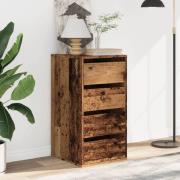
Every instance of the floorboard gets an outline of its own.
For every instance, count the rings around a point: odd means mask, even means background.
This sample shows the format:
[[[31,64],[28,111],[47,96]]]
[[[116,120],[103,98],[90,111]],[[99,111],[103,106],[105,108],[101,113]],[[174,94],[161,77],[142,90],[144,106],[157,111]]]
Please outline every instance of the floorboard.
[[[0,180],[34,180],[38,178],[39,177],[43,177],[62,173],[76,170],[76,168],[80,168],[69,162],[66,162],[56,158],[48,157],[44,157],[46,158],[41,158],[30,160],[9,163],[7,167],[7,171],[4,175],[0,175]],[[128,160],[137,160],[149,158],[157,156],[160,156],[175,153],[180,153],[180,146],[179,148],[169,149],[164,149],[154,148],[150,146],[150,141],[148,142],[137,143],[129,144],[128,147]],[[180,136],[178,139],[180,140]],[[96,166],[100,166],[102,165],[98,165]]]

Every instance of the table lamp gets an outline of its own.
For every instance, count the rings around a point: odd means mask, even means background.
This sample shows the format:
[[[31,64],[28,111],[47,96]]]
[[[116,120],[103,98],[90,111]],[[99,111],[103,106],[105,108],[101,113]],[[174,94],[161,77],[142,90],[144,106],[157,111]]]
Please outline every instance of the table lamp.
[[[172,57],[173,61],[173,116],[172,120],[173,124],[173,139],[171,140],[161,140],[152,142],[152,146],[160,148],[175,148],[180,146],[180,143],[176,141],[176,2],[175,0],[171,0],[173,1],[173,36],[173,59]],[[141,6],[142,8],[153,7],[165,7],[162,1],[160,0],[145,0]]]
[[[69,16],[67,23],[66,23],[64,31],[62,33],[61,38],[65,38],[70,39],[71,43],[70,44],[70,54],[75,55],[80,55],[82,53],[81,46],[81,40],[85,38],[91,38],[91,35],[84,20],[82,19],[78,19],[77,15],[72,15],[74,16]]]

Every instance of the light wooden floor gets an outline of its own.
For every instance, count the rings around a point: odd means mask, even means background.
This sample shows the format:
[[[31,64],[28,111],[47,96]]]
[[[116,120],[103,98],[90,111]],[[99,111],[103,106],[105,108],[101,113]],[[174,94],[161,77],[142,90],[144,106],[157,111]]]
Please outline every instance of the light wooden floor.
[[[34,180],[40,177],[50,176],[53,175],[71,171],[76,170],[76,168],[80,168],[68,162],[65,162],[55,158],[47,157],[46,158],[42,158],[31,160],[16,162],[8,164],[8,166],[6,174],[0,176],[0,180],[30,180],[34,179]],[[145,143],[132,144],[128,145],[128,160],[139,160],[168,154],[180,152],[180,148],[170,149],[162,149],[154,148],[150,146],[150,142],[143,142]]]

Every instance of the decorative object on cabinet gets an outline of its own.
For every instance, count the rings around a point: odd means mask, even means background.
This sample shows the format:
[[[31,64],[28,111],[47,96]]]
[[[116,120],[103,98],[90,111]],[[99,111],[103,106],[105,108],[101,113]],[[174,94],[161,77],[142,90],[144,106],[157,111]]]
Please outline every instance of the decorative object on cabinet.
[[[91,35],[83,19],[79,19],[78,20],[77,15],[72,15],[74,16],[69,16],[67,23],[63,32],[61,36],[63,38],[70,39],[70,46],[71,46],[70,50],[70,54],[76,55],[80,55],[82,53],[81,46],[81,40],[87,38],[91,38]]]
[[[69,5],[66,11],[62,16],[70,16],[70,17],[75,15],[79,18],[78,19],[84,20],[87,26],[87,16],[90,16],[91,14],[90,12],[85,9],[81,6],[76,3],[71,3],[73,4]],[[90,34],[91,35],[86,37],[82,39],[81,40],[81,47],[83,48],[93,40],[93,34],[89,32]],[[58,40],[62,41],[63,42],[69,46],[73,45],[72,44],[71,40],[69,38],[63,37],[61,34],[58,38]],[[76,28],[77,30],[77,25]],[[73,27],[72,29],[74,30]],[[66,25],[67,27],[67,24]]]
[[[171,140],[163,140],[152,142],[152,146],[160,148],[176,148],[180,146],[180,142],[177,142],[176,139],[176,2],[177,1],[173,0],[173,26],[172,30],[173,34],[173,69],[173,121],[173,139]],[[145,8],[148,7],[161,7],[159,8],[165,7],[162,1],[160,0],[145,0],[142,5],[141,7]]]
[[[15,23],[11,22],[1,31],[0,32],[0,64],[0,174],[6,170],[6,148],[5,141],[1,138],[4,138],[10,140],[12,139],[14,131],[15,131],[15,125],[13,120],[9,112],[10,110],[15,111],[17,111],[26,117],[29,123],[33,124],[35,122],[34,117],[31,110],[27,107],[21,103],[17,103],[17,101],[24,99],[30,95],[33,91],[35,86],[35,81],[32,75],[27,75],[27,73],[26,72],[22,72],[18,73],[17,72],[21,65],[17,65],[17,66],[11,69],[7,70],[8,65],[11,64],[19,53],[21,46],[23,38],[23,34],[19,34],[17,37],[16,41],[7,53],[5,54],[10,38],[14,31],[14,24]],[[13,90],[9,99],[5,101],[4,100],[3,98],[6,92],[11,89],[12,88],[14,89]],[[13,85],[18,82],[18,83],[15,88],[13,86]],[[21,76],[22,77],[24,78],[20,80]]]
[[[112,14],[107,14],[99,16],[98,21],[99,22],[90,23],[89,26],[92,30],[93,31],[94,31],[96,35],[95,36],[95,48],[98,49],[100,48],[100,39],[102,34],[107,32],[113,29],[116,29],[118,26],[119,21],[121,18],[120,14],[117,12],[116,12]]]
[[[127,55],[107,56],[90,56],[82,55],[78,56],[64,55],[60,55],[52,55],[52,156],[59,157],[64,160],[71,161],[78,165],[84,165],[112,160],[119,160],[127,157]]]
[[[68,7],[66,11],[63,15],[67,15],[68,16],[73,15],[77,15],[79,19],[84,19],[86,22],[86,17],[91,15],[91,13],[87,10],[81,6],[74,2],[75,3],[73,3],[70,5]]]
[[[145,0],[142,5],[141,7],[164,7],[164,5],[162,1],[160,0]]]

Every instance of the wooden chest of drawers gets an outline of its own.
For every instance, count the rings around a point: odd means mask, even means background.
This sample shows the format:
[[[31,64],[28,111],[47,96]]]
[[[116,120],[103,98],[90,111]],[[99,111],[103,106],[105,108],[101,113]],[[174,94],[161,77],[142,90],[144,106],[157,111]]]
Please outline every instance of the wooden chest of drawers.
[[[125,55],[119,56],[90,56],[52,55],[52,155],[61,158],[61,159],[71,161],[78,165],[84,165],[112,160],[122,159],[127,157],[127,58]]]

